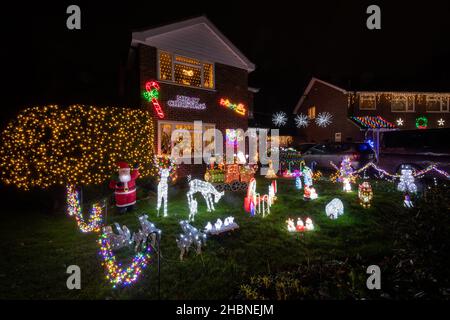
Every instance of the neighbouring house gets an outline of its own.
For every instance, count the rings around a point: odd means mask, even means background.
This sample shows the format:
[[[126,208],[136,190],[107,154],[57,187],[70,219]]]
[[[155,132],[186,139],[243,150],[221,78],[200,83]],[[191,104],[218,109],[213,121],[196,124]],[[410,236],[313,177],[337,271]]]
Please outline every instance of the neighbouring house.
[[[360,141],[369,138],[379,141],[377,137],[382,132],[397,130],[411,130],[440,129],[449,128],[450,120],[450,93],[422,92],[370,91],[350,91],[327,82],[316,78],[312,78],[294,109],[294,115],[305,115],[309,120],[308,126],[297,129],[299,135],[303,142],[331,142]],[[331,123],[322,127],[315,122],[325,111],[332,115]]]
[[[235,129],[248,130],[248,118],[252,116],[253,106],[253,94],[259,90],[248,87],[248,74],[255,69],[255,65],[241,52],[204,16],[195,18],[159,27],[133,32],[129,58],[128,74],[133,78],[128,86],[139,89],[133,91],[134,101],[154,111],[154,119],[156,131],[155,150],[159,155],[170,155],[178,140],[171,141],[172,132],[176,129],[186,129],[193,139],[194,134],[199,134],[213,128],[220,130],[226,139],[235,139]],[[155,88],[159,85],[159,111],[145,93]],[[194,132],[194,121],[202,121],[202,132]],[[217,143],[214,136],[203,144]],[[194,143],[182,147],[194,151]],[[185,173],[192,171],[192,166]]]

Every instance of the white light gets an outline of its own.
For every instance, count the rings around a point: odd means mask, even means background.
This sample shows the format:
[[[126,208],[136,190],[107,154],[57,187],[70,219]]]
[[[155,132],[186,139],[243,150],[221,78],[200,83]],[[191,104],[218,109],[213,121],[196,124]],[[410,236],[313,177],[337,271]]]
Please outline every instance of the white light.
[[[351,188],[350,179],[348,178],[343,178],[343,191],[347,192],[351,192]]]
[[[197,254],[201,254],[201,249],[202,245],[205,245],[206,241],[206,234],[199,231],[194,227],[187,222],[189,221],[180,221],[180,225],[184,233],[180,235],[178,239],[176,239],[177,245],[180,250],[180,260],[183,260],[184,255],[187,253],[191,245],[195,246]]]
[[[287,116],[285,112],[276,112],[272,117],[273,124],[278,127],[284,126],[287,122]]]
[[[223,222],[220,218],[214,223],[214,225],[210,222],[208,222],[204,229],[205,233],[216,235],[225,232],[231,231],[239,228],[239,225],[235,222],[234,221],[234,217],[230,216],[230,217],[225,218]]]
[[[341,200],[337,198],[336,198],[327,204],[325,209],[327,217],[328,217],[331,219],[337,219],[339,216],[344,214],[344,208],[343,204]]]
[[[438,120],[437,119],[438,125],[439,126],[444,126],[445,122],[445,120],[441,118]]]
[[[298,128],[304,127],[305,128],[309,125],[309,121],[310,121],[308,116],[303,114],[300,114],[296,116],[294,120]]]
[[[189,190],[187,193],[188,203],[190,207],[193,200],[193,195],[198,192],[202,194],[206,202],[207,206],[207,212],[215,211],[214,203],[218,203],[218,202],[224,194],[224,191],[220,192],[217,191],[212,184],[198,179],[193,180],[189,181]],[[214,201],[213,199],[214,196]]]
[[[305,228],[309,231],[310,231],[314,230],[314,226],[312,220],[308,217],[305,222],[306,222]]]
[[[167,215],[167,203],[168,189],[168,185],[167,181],[170,174],[170,170],[168,169],[161,169],[160,172],[160,182],[158,183],[157,192],[157,205],[158,217],[159,215],[159,211],[161,207],[162,201],[164,198],[164,212],[163,216],[166,217]]]
[[[315,120],[316,124],[320,127],[325,127],[332,123],[332,115],[328,112],[321,112],[323,113],[319,113]]]
[[[397,187],[398,191],[411,193],[415,193],[417,192],[417,188],[414,182],[414,177],[411,169],[402,169],[401,172],[400,181]]]
[[[403,126],[404,122],[405,121],[401,118],[398,118],[396,121],[398,126]]]

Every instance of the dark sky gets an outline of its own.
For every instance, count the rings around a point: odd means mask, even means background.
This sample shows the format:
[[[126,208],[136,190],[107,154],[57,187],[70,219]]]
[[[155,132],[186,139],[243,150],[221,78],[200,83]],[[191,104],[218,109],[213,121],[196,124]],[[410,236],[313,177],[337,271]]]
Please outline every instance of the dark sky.
[[[450,1],[430,1],[415,3],[408,1],[276,1],[269,4],[259,1],[184,1],[179,4],[173,1],[95,1],[84,2],[73,0],[51,4],[40,0],[29,4],[17,1],[12,6],[2,7],[2,77],[4,81],[1,114],[4,118],[26,105],[49,103],[71,103],[120,104],[117,98],[118,76],[119,66],[125,63],[133,29],[155,26],[205,14],[256,66],[256,71],[250,75],[250,85],[261,89],[256,98],[255,111],[268,114],[281,109],[290,113],[312,75],[351,89],[450,91]],[[79,4],[82,11],[82,31],[70,31],[66,29],[66,7],[71,4]],[[377,4],[381,7],[382,30],[369,31],[366,27],[366,9],[369,4]]]

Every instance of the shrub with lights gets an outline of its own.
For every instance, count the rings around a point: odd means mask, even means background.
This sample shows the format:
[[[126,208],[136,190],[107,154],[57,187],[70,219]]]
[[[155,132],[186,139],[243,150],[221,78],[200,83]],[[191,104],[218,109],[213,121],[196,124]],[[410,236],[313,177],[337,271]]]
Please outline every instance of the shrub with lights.
[[[141,176],[148,176],[156,174],[153,163],[153,153],[154,129],[152,119],[152,115],[149,111],[112,107],[101,107],[78,105],[72,105],[66,108],[55,105],[27,108],[9,123],[1,135],[0,159],[1,180],[8,185],[14,185],[21,189],[27,190],[34,187],[47,188],[53,185],[79,185],[100,184],[109,179],[118,161],[127,161],[131,163],[141,163]]]

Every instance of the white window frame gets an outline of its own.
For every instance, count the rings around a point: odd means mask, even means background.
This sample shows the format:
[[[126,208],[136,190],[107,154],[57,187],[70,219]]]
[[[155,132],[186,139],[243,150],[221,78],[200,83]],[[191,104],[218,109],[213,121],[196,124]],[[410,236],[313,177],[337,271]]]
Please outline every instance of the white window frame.
[[[425,109],[426,113],[449,113],[450,111],[450,96],[443,97],[445,96],[438,97],[431,95],[427,95],[426,98],[426,102]],[[427,105],[429,101],[439,101],[440,103],[440,110],[438,111],[431,111],[427,110]]]
[[[163,120],[158,120],[157,125],[157,145],[158,155],[161,155],[161,140],[162,136],[161,131],[161,126],[163,125],[170,124],[171,126],[178,125],[194,125],[194,122],[173,121]],[[209,126],[214,128],[215,130],[216,128],[216,124],[212,123],[208,123],[202,122],[202,148],[204,148],[203,143],[203,136],[204,132],[203,129],[205,126]],[[171,140],[171,151],[173,148],[173,143]],[[214,136],[214,141],[216,145],[216,136]]]
[[[376,110],[377,107],[376,94],[372,94],[364,93],[359,95],[359,109],[362,110]],[[364,108],[362,107],[361,102],[363,97],[372,97],[374,102],[374,103],[373,107],[368,108],[364,107]]]
[[[396,97],[399,101],[400,100],[403,98],[405,99],[405,110],[402,111],[398,110],[393,110],[392,107],[392,100],[395,98],[393,97],[391,97],[391,112],[396,113],[414,113],[415,111],[415,96],[413,96],[412,103],[411,105],[410,102],[410,96],[398,96],[400,97]],[[412,104],[412,109],[411,111],[409,108]]]
[[[192,57],[163,50],[157,49],[157,75],[159,81],[185,87],[198,89],[209,90],[214,91],[216,87],[215,84],[216,84],[215,63],[205,60],[203,60]],[[201,71],[201,85],[200,87],[182,84],[175,81],[175,64],[185,65],[189,67],[200,67]],[[161,79],[160,64],[160,55],[162,52],[171,55],[172,67],[171,69],[172,73],[172,80],[165,80]],[[204,87],[204,71],[203,64],[212,64],[213,85],[211,88],[207,87]],[[198,60],[200,63],[200,65],[191,64],[183,62],[177,61],[175,60],[176,56],[182,57],[184,58]]]

